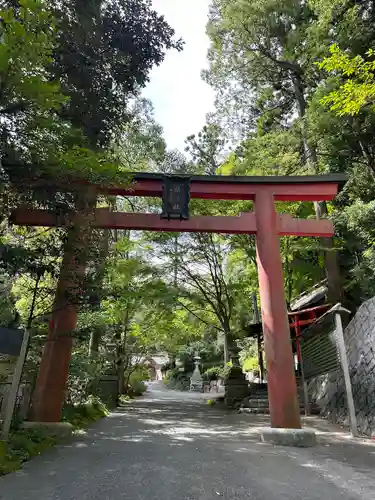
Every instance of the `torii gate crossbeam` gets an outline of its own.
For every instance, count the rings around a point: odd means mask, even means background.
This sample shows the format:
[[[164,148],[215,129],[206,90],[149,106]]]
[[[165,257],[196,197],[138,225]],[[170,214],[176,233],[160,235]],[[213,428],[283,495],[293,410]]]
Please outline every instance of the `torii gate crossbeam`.
[[[257,225],[255,213],[243,213],[238,216],[195,216],[186,221],[172,220],[162,220],[158,214],[112,212],[105,208],[100,208],[95,210],[95,215],[91,227],[102,229],[133,230],[141,230],[159,232],[201,232],[231,234],[257,234]],[[287,214],[278,213],[276,222],[278,235],[309,236],[330,237],[333,233],[332,221],[327,220],[305,219],[296,219]],[[61,218],[50,212],[43,210],[16,209],[12,215],[12,221],[18,225],[29,226],[62,227],[74,223],[74,216]]]
[[[196,176],[191,178],[191,197],[206,199],[254,200],[255,211],[234,217],[217,217],[197,216],[185,221],[165,220],[154,214],[130,214],[110,212],[106,209],[97,209],[88,217],[90,226],[107,229],[126,229],[175,232],[211,232],[233,234],[256,234],[257,259],[263,327],[267,362],[269,402],[272,427],[282,428],[301,428],[300,415],[284,289],[279,241],[279,237],[285,235],[329,237],[334,235],[333,223],[328,220],[300,220],[276,212],[275,201],[321,201],[334,199],[341,185],[345,184],[346,178],[340,175],[324,176],[278,177],[252,177]],[[74,306],[70,304],[63,310],[55,308],[51,327],[43,355],[33,402],[32,417],[35,422],[56,422],[60,420],[72,346],[72,338],[67,334],[75,327],[77,314]],[[163,174],[134,174],[132,185],[123,187],[103,186],[89,186],[97,193],[128,196],[161,196],[163,189]],[[85,222],[82,214],[62,219],[47,211],[19,209],[14,211],[11,219],[14,224],[38,226],[79,226]],[[67,290],[71,284],[69,276],[78,270],[75,254],[67,252],[64,257],[57,293]],[[70,183],[60,190],[71,190],[75,187]]]

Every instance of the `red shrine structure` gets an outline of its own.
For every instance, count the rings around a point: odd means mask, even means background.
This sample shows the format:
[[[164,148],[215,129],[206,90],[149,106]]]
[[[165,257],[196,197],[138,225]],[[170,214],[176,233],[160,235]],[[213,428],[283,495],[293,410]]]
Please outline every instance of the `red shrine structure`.
[[[69,226],[68,243],[62,264],[48,338],[45,345],[33,400],[32,420],[36,422],[60,422],[73,342],[71,332],[76,326],[77,313],[75,305],[67,300],[67,290],[77,286],[77,277],[84,272],[85,264],[77,258],[77,249],[87,246],[90,227],[106,229],[122,229],[179,232],[209,232],[233,234],[255,234],[263,329],[267,364],[269,404],[272,427],[299,429],[301,425],[288,316],[285,299],[279,241],[279,237],[286,235],[320,237],[331,237],[335,233],[331,220],[295,219],[288,215],[277,213],[275,202],[300,201],[312,202],[333,200],[346,180],[343,175],[279,177],[252,177],[196,176],[186,178],[143,173],[132,175],[130,186],[86,186],[91,197],[102,194],[130,197],[134,196],[163,197],[164,209],[162,215],[141,213],[119,213],[100,208],[79,212],[63,218],[49,211],[20,208],[12,213],[12,223],[25,226]],[[188,216],[189,198],[224,200],[253,200],[254,211],[233,216]],[[62,189],[74,191],[73,184]]]

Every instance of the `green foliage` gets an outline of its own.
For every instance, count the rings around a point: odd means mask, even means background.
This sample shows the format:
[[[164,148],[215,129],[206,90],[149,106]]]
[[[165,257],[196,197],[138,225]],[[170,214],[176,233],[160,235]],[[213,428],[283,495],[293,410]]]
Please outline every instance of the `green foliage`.
[[[178,368],[173,368],[175,369],[168,370],[165,375],[164,380],[165,385],[172,390],[185,391],[189,390],[190,386],[190,379],[193,372],[188,372],[182,371]]]
[[[210,368],[203,372],[202,376],[204,380],[209,381],[209,382],[218,380],[221,376],[223,371],[223,367],[221,366],[214,366]]]
[[[128,386],[126,390],[128,396],[135,397],[143,395],[147,389],[145,382],[150,379],[150,373],[148,367],[140,364],[136,368],[130,375],[128,382]]]
[[[149,72],[154,65],[160,65],[164,58],[165,51],[173,48],[181,51],[182,42],[175,39],[175,33],[162,16],[158,15],[152,8],[150,2],[142,0],[115,0],[109,3],[98,0],[87,5],[85,1],[66,0],[63,5],[59,2],[53,2],[56,14],[59,20],[57,37],[59,52],[53,64],[52,71],[55,76],[63,81],[63,92],[69,96],[69,102],[64,114],[75,127],[80,127],[92,148],[109,145],[115,131],[122,127],[129,119],[128,101],[147,83]]]
[[[147,388],[146,384],[141,380],[130,380],[129,383],[127,390],[127,394],[131,397],[136,397],[141,396],[146,392]]]
[[[128,404],[131,400],[131,397],[127,395],[120,395],[118,400],[119,402],[119,406]]]
[[[171,361],[170,361],[166,363],[161,367],[161,372],[164,374],[173,369],[176,367],[175,362]]]
[[[113,147],[116,155],[117,155],[124,170],[140,172],[152,169],[153,164],[162,165],[165,160],[167,153],[167,146],[163,137],[163,131],[160,125],[155,122],[153,107],[151,102],[143,98],[138,98],[129,110],[133,119],[123,125],[118,138]]]
[[[273,0],[255,0],[251,2],[245,2],[241,0],[215,0],[211,9],[207,29],[211,44],[208,55],[210,67],[205,73],[205,79],[217,90],[216,111],[217,118],[225,124],[226,134],[242,139],[252,130],[261,125],[261,129],[268,128],[274,123],[283,124],[286,116],[291,116],[294,111],[294,92],[295,76],[301,76],[306,70],[306,81],[310,83],[314,70],[312,61],[321,51],[324,46],[324,35],[320,34],[319,45],[312,36],[314,14],[308,2],[300,2],[293,0],[287,0],[280,2]]]
[[[0,326],[6,327],[10,324],[13,319],[15,315],[15,307],[11,296],[10,291],[5,283],[5,279],[2,279],[2,276],[0,274]]]
[[[55,436],[46,434],[45,432],[34,430],[16,430],[11,433],[8,442],[0,441],[0,476],[18,470],[22,463],[44,452],[59,442],[59,439]],[[108,415],[109,413],[104,404],[97,398],[90,396],[83,404],[65,406],[63,410],[63,420],[72,424],[76,430],[82,429]]]
[[[39,166],[49,159],[56,157],[57,145],[58,141],[67,135],[65,123],[56,116],[68,101],[68,97],[62,93],[59,79],[51,75],[50,69],[56,47],[56,19],[51,11],[42,0],[21,0],[17,2],[2,2],[3,8],[1,12],[2,23],[1,27],[0,66],[0,79],[1,83],[0,100],[2,163],[0,174],[2,180],[21,182],[24,175],[30,174],[30,170],[23,168],[23,162],[35,162],[34,174],[40,171]],[[23,185],[23,191],[28,192],[29,185]],[[7,201],[11,201],[8,192]]]
[[[32,107],[34,111],[51,110],[58,110],[67,99],[62,95],[58,81],[51,80],[47,67],[52,61],[55,44],[54,34],[56,27],[56,21],[51,11],[47,10],[44,2],[40,0],[20,0],[18,10],[11,7],[3,9],[0,14],[2,20],[1,27],[0,63],[0,78],[3,84],[0,99],[1,104],[0,115],[5,116]]]
[[[224,365],[224,366],[221,373],[221,377],[224,381],[229,377],[231,372],[233,368],[232,362],[229,362]]]
[[[126,184],[130,179],[123,173],[134,169],[134,163],[121,151],[124,142],[128,145],[127,150],[138,151],[141,141],[148,145],[154,140],[153,157],[163,156],[166,148],[157,123],[144,133],[136,118],[133,125],[129,125],[138,112],[129,104],[145,85],[151,68],[163,61],[166,49],[182,50],[182,44],[166,21],[154,11],[148,1],[117,0],[109,4],[100,0],[92,2],[87,6],[82,2],[70,1],[62,2],[37,0],[3,1],[0,58],[0,101],[2,156],[0,172],[2,183],[0,192],[4,205],[11,205],[21,200],[51,206],[59,211],[71,209],[75,199],[67,193],[56,195],[56,189],[46,189],[44,185],[30,190],[30,178],[57,181],[75,180],[79,177],[92,182],[114,182]],[[138,152],[137,163],[151,161],[151,150],[147,149],[148,158]]]
[[[69,404],[64,406],[63,411],[62,419],[73,425],[75,429],[81,429],[86,427],[91,424],[96,422],[101,419],[109,415],[109,411],[99,398],[90,395],[85,401],[79,404]]]
[[[216,175],[219,167],[221,155],[225,145],[225,141],[221,129],[215,124],[209,124],[204,126],[201,132],[199,132],[197,136],[193,135],[189,136],[186,140],[186,144],[185,151],[191,154],[192,157],[197,166],[199,173],[207,175]]]
[[[72,355],[67,387],[67,399],[66,401],[68,405],[83,405],[89,396],[96,388],[100,378],[105,372],[105,359],[101,358],[95,359],[91,359],[88,357],[87,346],[82,345],[75,348]]]
[[[150,368],[146,365],[140,362],[130,376],[129,381],[131,383],[137,381],[148,381],[150,378]]]
[[[242,364],[242,368],[244,372],[248,372],[256,370],[260,369],[259,368],[258,358],[256,357],[251,357],[249,358],[245,358]]]
[[[219,365],[222,360],[222,350],[217,341],[217,337],[207,336],[198,341],[191,341],[185,345],[181,346],[177,354],[179,365],[183,367],[186,372],[193,372],[195,364],[194,359],[197,353],[199,353],[200,359],[201,371],[205,371],[205,369],[213,366]]]
[[[362,238],[366,218],[359,217],[360,229],[354,234],[350,222],[352,216],[350,207],[369,203],[374,199],[375,155],[372,138],[375,131],[373,87],[374,52],[368,48],[375,46],[374,13],[364,1],[350,3],[339,0],[312,0],[308,2],[263,0],[249,2],[225,0],[215,0],[211,8],[207,29],[211,42],[208,56],[209,68],[203,75],[216,92],[216,111],[211,119],[223,129],[224,136],[234,139],[237,147],[219,167],[219,172],[226,175],[293,175],[344,172],[350,176],[347,187],[328,211],[335,220],[338,236],[334,247],[338,252],[346,298],[353,308],[374,292],[370,284],[373,277],[372,252],[368,237]],[[318,241],[308,238],[282,238],[281,245],[287,302],[324,278],[327,250]],[[256,274],[254,240],[236,236],[230,240],[238,255],[231,253],[231,270],[246,277],[248,289]],[[316,216],[310,204],[279,204],[278,210],[286,210],[294,216],[306,218]],[[243,322],[250,321],[245,312]],[[239,263],[246,258],[246,265]]]
[[[214,366],[204,371],[202,375],[203,379],[210,382],[213,381],[226,378],[232,366],[231,362],[226,364],[218,366]]]
[[[53,436],[48,436],[43,433],[35,431],[21,431],[17,430],[11,434],[8,442],[0,441],[0,475],[4,475],[19,469],[22,463],[33,457],[38,455],[47,450],[58,442],[57,438]]]
[[[375,97],[375,82],[374,78],[375,60],[372,60],[375,54],[374,49],[369,49],[365,55],[371,60],[366,60],[361,56],[350,57],[347,53],[344,52],[335,44],[330,47],[330,57],[324,59],[319,66],[329,72],[335,74],[341,75],[345,78],[345,82],[336,90],[323,97],[321,101],[323,105],[329,106],[330,110],[341,116],[348,114],[353,115],[358,114],[364,105],[372,105]]]

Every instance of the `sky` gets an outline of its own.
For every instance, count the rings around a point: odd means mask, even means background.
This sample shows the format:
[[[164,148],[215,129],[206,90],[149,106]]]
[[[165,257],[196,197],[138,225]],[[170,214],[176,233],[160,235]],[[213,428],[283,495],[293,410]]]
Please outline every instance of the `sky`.
[[[209,44],[209,40],[205,33],[208,11],[211,0],[153,0],[153,5],[156,11],[165,16],[168,23],[175,29],[177,38],[182,38],[185,43],[183,52],[172,51],[168,52],[164,61],[160,66],[152,70],[150,82],[142,95],[152,100],[155,110],[155,119],[164,129],[164,136],[169,149],[178,149],[183,152],[185,138],[189,135],[199,132],[205,123],[206,114],[214,109],[214,94],[212,90],[201,78],[201,72],[207,65],[206,56]]]

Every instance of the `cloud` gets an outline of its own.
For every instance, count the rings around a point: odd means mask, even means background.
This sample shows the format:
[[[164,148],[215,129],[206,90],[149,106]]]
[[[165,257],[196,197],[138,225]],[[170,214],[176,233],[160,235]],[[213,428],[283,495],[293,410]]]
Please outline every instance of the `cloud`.
[[[143,95],[153,101],[156,119],[164,127],[164,135],[169,148],[177,148],[183,151],[185,138],[192,133],[197,133],[205,123],[205,115],[214,108],[214,94],[211,88],[201,80],[201,70],[207,67],[206,54],[210,43],[205,31],[210,0],[153,0],[153,5],[156,11],[163,15],[176,32],[176,36],[184,39],[185,45],[183,52],[170,51],[161,66],[152,70],[150,82]]]

